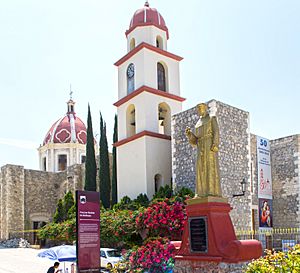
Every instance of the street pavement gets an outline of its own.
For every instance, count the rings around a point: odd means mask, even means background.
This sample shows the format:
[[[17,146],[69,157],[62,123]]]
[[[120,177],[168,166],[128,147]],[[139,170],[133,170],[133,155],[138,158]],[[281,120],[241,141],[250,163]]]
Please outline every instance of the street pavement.
[[[40,258],[36,255],[43,250],[39,250],[28,248],[0,248],[0,273],[46,273],[49,267],[53,265],[55,261],[52,261],[46,258]],[[68,268],[68,272],[71,272],[70,267],[70,263],[61,263],[60,268],[64,270],[64,266]]]

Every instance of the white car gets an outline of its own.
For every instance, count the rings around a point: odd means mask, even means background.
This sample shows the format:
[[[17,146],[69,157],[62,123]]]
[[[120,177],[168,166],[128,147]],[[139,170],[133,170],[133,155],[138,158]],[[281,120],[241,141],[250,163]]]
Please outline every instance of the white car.
[[[108,268],[112,268],[121,260],[121,256],[120,252],[116,249],[108,248],[101,248],[100,251],[101,263],[101,267]]]

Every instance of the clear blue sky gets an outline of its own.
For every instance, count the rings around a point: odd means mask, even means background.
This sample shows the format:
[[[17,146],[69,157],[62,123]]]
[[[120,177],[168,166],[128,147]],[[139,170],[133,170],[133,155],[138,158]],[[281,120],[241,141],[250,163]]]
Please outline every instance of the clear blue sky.
[[[38,169],[38,154],[36,149],[52,124],[66,112],[66,102],[69,97],[69,86],[71,82],[78,116],[86,121],[88,101],[91,105],[94,131],[99,133],[99,111],[101,111],[108,126],[110,142],[112,137],[113,119],[116,109],[112,104],[117,100],[117,68],[112,64],[126,53],[126,44],[125,33],[134,12],[144,4],[144,0],[116,1],[90,0],[25,0],[2,0],[0,11],[0,166],[9,163],[23,165],[27,168]],[[251,132],[272,139],[294,134],[300,133],[300,5],[300,0],[192,0],[186,1],[164,0],[149,0],[150,6],[157,8],[164,18],[169,29],[168,50],[185,58],[181,63],[181,95],[187,99],[183,106],[186,110],[199,102],[215,99],[250,112]]]

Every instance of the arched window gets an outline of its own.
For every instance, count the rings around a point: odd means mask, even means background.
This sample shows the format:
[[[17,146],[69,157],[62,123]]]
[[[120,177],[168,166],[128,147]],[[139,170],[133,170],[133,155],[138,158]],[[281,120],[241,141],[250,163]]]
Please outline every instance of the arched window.
[[[126,113],[126,123],[127,137],[128,137],[132,136],[136,134],[136,121],[135,110],[135,106],[132,104],[128,106]]]
[[[129,94],[133,92],[135,88],[134,85],[135,68],[133,63],[130,63],[127,69],[127,73],[126,71],[127,77],[127,93]]]
[[[164,66],[160,63],[157,63],[157,80],[158,90],[165,91],[166,91],[166,75]]]
[[[135,40],[133,37],[130,42],[130,50],[133,50],[135,47]]]
[[[159,189],[162,185],[162,176],[160,174],[156,174],[154,177],[154,192],[157,193]]]
[[[42,169],[44,170],[42,171],[47,171],[47,158],[45,157],[43,157],[43,164],[42,162],[43,166]]]
[[[163,49],[163,41],[161,36],[157,36],[156,41],[156,47],[162,49]]]

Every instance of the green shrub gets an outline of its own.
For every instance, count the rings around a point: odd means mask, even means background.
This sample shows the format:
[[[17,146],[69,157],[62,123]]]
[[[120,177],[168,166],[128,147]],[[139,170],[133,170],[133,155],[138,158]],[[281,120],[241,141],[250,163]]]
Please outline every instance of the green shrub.
[[[171,198],[173,196],[173,192],[171,187],[169,185],[165,185],[167,186],[162,187],[161,186],[157,192],[153,197],[153,199],[160,199]]]
[[[137,210],[142,207],[148,207],[148,206],[150,202],[146,194],[139,194],[136,199],[132,200],[127,196],[124,196],[119,203],[115,204],[113,207],[114,210],[133,210],[131,211]]]
[[[296,245],[296,246],[290,249],[287,253],[283,252],[278,252],[266,250],[266,256],[260,258],[251,262],[245,270],[245,273],[287,273],[287,272],[291,273],[295,273],[300,272],[300,245]]]
[[[176,192],[176,196],[183,197],[188,197],[192,198],[196,195],[195,194],[191,189],[184,187],[181,188]]]

